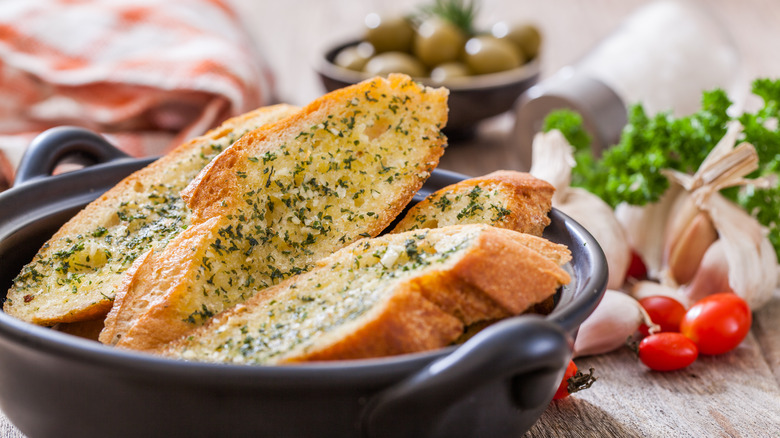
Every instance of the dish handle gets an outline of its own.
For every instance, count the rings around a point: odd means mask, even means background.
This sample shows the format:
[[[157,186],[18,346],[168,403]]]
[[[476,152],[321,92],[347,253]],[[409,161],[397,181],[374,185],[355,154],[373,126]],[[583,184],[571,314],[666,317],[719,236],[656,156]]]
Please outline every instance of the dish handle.
[[[517,437],[530,427],[539,415],[520,415],[519,410],[536,410],[540,414],[546,408],[559,384],[572,353],[570,336],[558,325],[539,316],[529,315],[504,320],[486,328],[448,355],[432,363],[414,375],[384,391],[370,401],[365,409],[362,423],[364,436],[374,438],[408,436],[442,437],[451,436],[464,436]]]
[[[14,187],[39,178],[50,176],[58,165],[64,163],[76,163],[86,166],[105,163],[114,160],[130,158],[126,153],[118,149],[104,138],[98,134],[86,129],[72,126],[63,126],[49,129],[35,137],[25,152],[17,168],[14,183]]]

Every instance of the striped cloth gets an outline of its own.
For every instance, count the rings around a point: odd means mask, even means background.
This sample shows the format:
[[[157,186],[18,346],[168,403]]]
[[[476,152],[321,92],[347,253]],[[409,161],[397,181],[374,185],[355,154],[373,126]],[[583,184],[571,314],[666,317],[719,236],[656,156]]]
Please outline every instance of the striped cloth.
[[[26,146],[35,135],[48,128],[61,125],[78,125],[101,133],[132,156],[160,155],[186,139],[199,134],[227,118],[269,103],[272,99],[272,76],[235,11],[223,0],[1,0],[0,5],[0,190],[7,187]]]

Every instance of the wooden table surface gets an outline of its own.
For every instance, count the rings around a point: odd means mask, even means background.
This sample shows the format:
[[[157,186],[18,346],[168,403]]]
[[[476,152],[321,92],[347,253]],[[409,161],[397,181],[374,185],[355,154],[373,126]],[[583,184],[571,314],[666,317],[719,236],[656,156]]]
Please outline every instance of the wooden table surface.
[[[717,357],[701,357],[690,367],[679,372],[657,373],[644,368],[627,348],[605,355],[575,360],[581,370],[593,367],[599,379],[590,389],[558,402],[553,402],[526,437],[780,437],[780,293],[776,292],[773,300],[754,314],[753,328],[745,341],[734,351]],[[302,0],[272,1],[233,0],[246,19],[249,28],[276,74],[279,99],[294,104],[304,104],[324,92],[311,67],[314,59],[324,45],[354,36],[359,31],[363,16],[372,11],[406,11],[418,2],[412,0],[374,1],[342,0]],[[578,59],[637,7],[648,2],[637,0],[546,1],[518,0],[483,0],[481,21],[487,23],[501,19],[526,19],[540,26],[545,38],[542,61],[543,78]],[[763,76],[780,77],[780,27],[780,3],[775,0],[701,0],[693,2],[708,8],[731,34],[740,53],[748,78]],[[525,170],[512,137],[513,116],[506,114],[482,124],[476,138],[450,145],[439,167],[472,175],[480,175],[500,168]],[[4,417],[0,417],[0,438],[23,436]]]

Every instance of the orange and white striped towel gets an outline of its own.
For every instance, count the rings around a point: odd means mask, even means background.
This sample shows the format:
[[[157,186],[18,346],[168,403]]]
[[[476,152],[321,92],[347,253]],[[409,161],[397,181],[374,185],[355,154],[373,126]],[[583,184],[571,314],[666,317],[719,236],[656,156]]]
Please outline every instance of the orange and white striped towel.
[[[13,171],[30,140],[44,129],[65,124],[86,127],[105,134],[110,140],[133,156],[160,155],[187,138],[197,135],[227,118],[272,102],[272,76],[235,11],[223,0],[1,0],[0,5],[0,190],[13,179]]]

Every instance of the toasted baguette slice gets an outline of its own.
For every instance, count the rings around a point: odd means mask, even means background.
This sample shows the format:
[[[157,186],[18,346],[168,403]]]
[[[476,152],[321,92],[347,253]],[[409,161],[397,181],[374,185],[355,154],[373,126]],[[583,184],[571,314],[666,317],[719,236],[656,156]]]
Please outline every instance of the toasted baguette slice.
[[[377,357],[430,350],[448,345],[460,337],[466,324],[513,315],[554,293],[559,286],[569,281],[569,276],[557,263],[526,245],[538,237],[483,225],[465,225],[387,235],[358,242],[322,260],[313,270],[288,280],[215,317],[196,331],[162,349],[164,355],[190,360],[247,364],[279,364],[297,362]],[[570,254],[565,247],[550,243],[549,248],[564,255]]]
[[[555,189],[552,185],[527,173],[503,170],[494,172],[481,177],[471,178],[443,188],[430,195],[425,199],[414,206],[395,227],[393,233],[417,229],[434,228],[456,224],[482,223],[540,236],[550,221],[548,217]]]
[[[211,316],[269,286],[311,268],[317,260],[365,236],[375,236],[385,229],[417,192],[437,164],[446,144],[441,129],[447,121],[447,90],[421,87],[406,76],[392,75],[387,79],[377,78],[322,96],[291,117],[249,133],[214,160],[183,193],[192,209],[194,228],[159,254],[149,256],[146,267],[138,267],[120,291],[100,338],[101,342],[133,349],[146,349],[173,340],[200,325]]]
[[[159,248],[191,223],[189,212],[179,194],[209,161],[248,131],[292,114],[299,109],[288,105],[279,105],[259,109],[227,121],[222,126],[180,146],[165,156],[129,176],[89,205],[64,225],[42,248],[30,264],[24,267],[8,292],[4,307],[5,312],[23,320],[43,325],[98,319],[109,311],[122,274],[136,258],[151,248]]]

